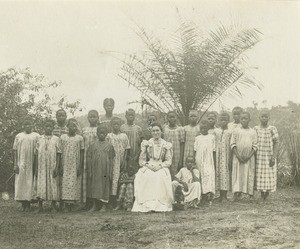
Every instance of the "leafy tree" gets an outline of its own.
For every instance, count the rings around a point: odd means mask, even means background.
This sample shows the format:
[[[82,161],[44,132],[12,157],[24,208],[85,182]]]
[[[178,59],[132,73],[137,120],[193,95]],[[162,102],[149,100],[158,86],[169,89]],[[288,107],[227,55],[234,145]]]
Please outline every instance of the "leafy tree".
[[[22,121],[26,116],[30,116],[33,118],[35,125],[35,129],[38,133],[42,131],[43,120],[45,117],[54,116],[55,112],[58,108],[64,108],[68,110],[72,113],[78,108],[80,102],[69,103],[64,96],[58,100],[50,95],[51,90],[55,90],[60,84],[60,82],[49,82],[41,75],[33,75],[28,69],[20,70],[12,68],[7,70],[0,72],[0,156],[0,187],[4,188],[4,182],[12,173],[12,162],[13,158],[12,149],[14,138],[16,134],[22,131]]]
[[[163,112],[171,110],[177,111],[181,124],[184,125],[188,118],[188,114],[191,109],[197,109],[202,111],[202,117],[209,108],[221,97],[242,96],[242,92],[246,88],[256,87],[260,88],[260,84],[247,74],[247,68],[245,52],[255,46],[261,39],[261,33],[256,29],[246,29],[238,30],[220,25],[206,34],[200,30],[198,26],[190,22],[185,22],[181,21],[178,29],[171,38],[172,42],[165,45],[162,40],[147,32],[141,27],[139,27],[137,33],[147,50],[140,54],[133,54],[129,55],[122,61],[123,63],[119,76],[126,81],[129,85],[134,87],[140,91],[142,95],[142,105],[150,106],[153,109]]]

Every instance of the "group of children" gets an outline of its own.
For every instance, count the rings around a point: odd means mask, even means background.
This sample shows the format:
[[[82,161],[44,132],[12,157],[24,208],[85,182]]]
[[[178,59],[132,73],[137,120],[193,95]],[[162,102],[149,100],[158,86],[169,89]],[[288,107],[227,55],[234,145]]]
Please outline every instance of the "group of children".
[[[135,117],[135,112],[132,108],[126,111],[126,123],[113,115],[114,99],[105,99],[103,103],[106,114],[103,118],[99,118],[98,112],[94,110],[89,111],[88,116],[89,126],[81,130],[76,120],[71,118],[67,120],[66,112],[62,109],[57,111],[56,116],[57,123],[50,119],[46,119],[44,123],[44,134],[40,135],[33,131],[33,121],[29,118],[24,120],[24,131],[16,136],[14,144],[15,200],[21,202],[23,211],[29,211],[31,202],[37,199],[39,203],[39,211],[43,211],[43,201],[51,201],[51,207],[53,211],[63,209],[71,212],[74,208],[105,211],[109,203],[114,210],[123,209],[130,211],[134,201],[134,183],[135,175],[139,169],[138,161],[140,153],[142,140],[150,138],[151,123],[158,120],[155,115],[148,115],[147,128],[143,129],[134,123]],[[199,116],[197,111],[190,111],[189,116],[189,124],[183,127],[178,125],[175,111],[167,114],[167,123],[163,130],[164,139],[172,144],[172,165],[170,169],[175,200],[179,202],[176,193],[180,192],[183,197],[182,201],[189,206],[197,207],[201,198],[204,202],[211,202],[217,190],[220,194],[220,201],[227,200],[227,192],[231,190],[234,194],[234,199],[238,200],[243,192],[252,196],[255,189],[261,191],[263,200],[267,197],[270,191],[276,191],[276,166],[275,162],[278,142],[278,133],[275,127],[268,125],[269,115],[268,111],[262,111],[260,115],[261,125],[253,128],[249,128],[250,114],[243,111],[239,106],[233,109],[234,122],[229,123],[230,118],[228,113],[220,113],[219,118],[220,129],[216,127],[217,119],[217,114],[212,112],[207,114],[207,119],[198,123]]]

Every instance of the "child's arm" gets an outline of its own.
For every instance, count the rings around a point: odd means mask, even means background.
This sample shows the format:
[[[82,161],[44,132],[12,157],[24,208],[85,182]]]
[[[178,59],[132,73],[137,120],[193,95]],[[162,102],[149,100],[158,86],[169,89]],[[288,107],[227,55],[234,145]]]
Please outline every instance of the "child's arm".
[[[14,172],[15,174],[19,174],[18,159],[18,154],[17,150],[12,151],[14,152]]]
[[[237,158],[240,163],[246,163],[243,161],[245,160],[241,158],[237,151],[236,145],[234,148],[233,146],[232,152],[233,150],[233,154],[235,154]]]
[[[255,150],[252,148],[250,153],[248,157],[244,158],[244,163],[245,163],[250,160],[251,157],[255,154]]]
[[[216,151],[213,151],[213,156],[214,168],[216,172]]]
[[[178,182],[183,185],[184,191],[187,192],[188,191],[188,187],[187,183],[186,183],[175,176],[174,175],[174,180]]]
[[[84,149],[81,149],[80,152],[80,163],[78,168],[77,169],[77,176],[80,176],[82,172],[84,160]]]
[[[185,142],[180,142],[180,153],[179,164],[182,165],[183,165],[184,151]]]
[[[61,159],[61,153],[57,153],[56,156],[56,166],[52,173],[53,173],[53,176],[54,178],[57,177],[59,170],[60,163]]]
[[[37,151],[34,155],[33,162],[33,168],[34,172],[33,170],[35,176],[38,176],[38,154]]]
[[[200,181],[199,177],[196,176],[194,172],[194,169],[197,169],[194,167],[192,167],[190,171],[191,171],[193,179],[193,182],[199,182]]]
[[[273,154],[271,158],[270,165],[270,167],[273,167],[275,164],[275,159],[277,158],[278,150],[278,143],[279,142],[275,141],[273,143]]]

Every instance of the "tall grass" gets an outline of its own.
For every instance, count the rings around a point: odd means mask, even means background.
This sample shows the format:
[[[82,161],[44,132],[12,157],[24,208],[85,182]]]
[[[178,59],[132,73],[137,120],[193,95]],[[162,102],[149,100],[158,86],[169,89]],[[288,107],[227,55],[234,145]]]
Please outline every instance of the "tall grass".
[[[300,184],[300,133],[298,132],[292,132],[288,135],[288,139],[286,141],[286,147],[290,162],[292,166],[292,177],[295,184],[299,186]]]

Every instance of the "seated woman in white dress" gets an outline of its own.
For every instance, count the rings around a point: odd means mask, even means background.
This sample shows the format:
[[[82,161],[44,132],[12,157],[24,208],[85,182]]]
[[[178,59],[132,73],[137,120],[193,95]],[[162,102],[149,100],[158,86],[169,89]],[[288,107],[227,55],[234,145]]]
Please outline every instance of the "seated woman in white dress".
[[[172,211],[173,198],[171,177],[169,169],[172,162],[172,144],[166,141],[161,138],[162,128],[159,123],[153,123],[151,131],[153,139],[152,137],[149,141],[144,140],[141,145],[141,152],[139,160],[140,168],[136,175],[134,183],[134,189],[135,201],[131,212],[151,212],[149,211],[163,212]]]

